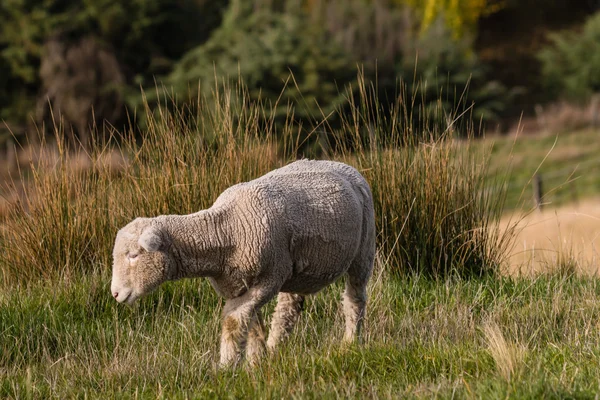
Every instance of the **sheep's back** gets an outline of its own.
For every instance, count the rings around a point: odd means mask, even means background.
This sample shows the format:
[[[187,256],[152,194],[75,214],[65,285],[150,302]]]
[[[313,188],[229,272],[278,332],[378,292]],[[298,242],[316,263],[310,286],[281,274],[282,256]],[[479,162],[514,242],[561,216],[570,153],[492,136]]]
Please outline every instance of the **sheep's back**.
[[[317,291],[334,280],[346,271],[364,243],[364,226],[365,218],[372,219],[372,201],[368,185],[362,176],[354,168],[340,163],[321,161],[300,161],[266,175],[248,184],[254,184],[271,194],[275,200],[274,224],[283,224],[280,236],[285,243],[293,264],[293,273],[283,289],[291,292],[308,293]]]
[[[335,162],[302,160],[273,171],[255,180],[230,187],[216,201],[213,208],[227,210],[230,231],[234,232],[237,252],[231,259],[238,264],[235,269],[243,269],[249,273],[253,266],[258,266],[253,275],[263,273],[262,268],[285,268],[288,279],[281,290],[299,293],[313,293],[332,282],[346,271],[361,249],[369,241],[364,238],[366,234],[373,235],[374,229],[364,229],[373,223],[373,206],[369,186],[359,172],[347,165]]]

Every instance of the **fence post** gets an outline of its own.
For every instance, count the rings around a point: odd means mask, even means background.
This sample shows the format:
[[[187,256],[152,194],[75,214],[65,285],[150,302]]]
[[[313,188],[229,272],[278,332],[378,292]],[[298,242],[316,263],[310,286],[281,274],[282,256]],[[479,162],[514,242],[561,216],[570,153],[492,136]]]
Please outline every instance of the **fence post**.
[[[533,191],[535,208],[537,208],[540,212],[542,209],[543,186],[541,174],[535,174],[533,182]]]

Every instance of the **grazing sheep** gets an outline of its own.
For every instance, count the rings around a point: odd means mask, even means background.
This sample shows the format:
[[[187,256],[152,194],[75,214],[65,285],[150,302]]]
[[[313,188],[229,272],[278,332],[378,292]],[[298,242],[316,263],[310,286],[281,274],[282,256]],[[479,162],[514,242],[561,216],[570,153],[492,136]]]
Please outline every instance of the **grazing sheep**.
[[[247,346],[247,356],[252,363],[259,358],[264,348],[264,336],[260,312],[261,307],[277,295],[278,299],[267,343],[269,351],[288,336],[298,319],[305,295],[315,293],[347,273],[343,302],[346,325],[344,341],[353,341],[359,334],[366,306],[366,286],[372,272],[375,253],[375,231],[373,201],[369,185],[356,169],[338,162],[301,160],[275,170],[255,180],[233,186],[221,194],[211,208],[188,215],[168,215],[151,218],[137,218],[119,231],[116,237],[111,291],[116,301],[130,304],[165,281],[189,277],[207,277],[216,291],[226,299],[223,315],[220,364],[225,365],[238,364]]]

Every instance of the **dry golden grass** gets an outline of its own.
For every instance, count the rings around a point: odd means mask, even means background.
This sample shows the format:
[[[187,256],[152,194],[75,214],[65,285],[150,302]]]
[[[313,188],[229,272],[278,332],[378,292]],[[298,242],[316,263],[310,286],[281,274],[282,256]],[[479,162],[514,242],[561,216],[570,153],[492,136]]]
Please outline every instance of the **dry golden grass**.
[[[101,172],[115,177],[124,172],[130,162],[123,153],[115,149],[105,148],[97,154],[89,154],[81,150],[73,153],[62,153],[55,144],[37,145],[27,145],[16,153],[15,162],[10,165],[0,162],[0,219],[8,215],[11,209],[18,203],[30,206],[44,200],[35,198],[35,193],[28,186],[33,184],[22,177],[31,175],[33,166],[43,169],[47,172],[58,169],[63,166],[67,169],[66,174],[78,174],[96,172]]]
[[[521,345],[517,343],[513,343],[506,339],[499,325],[493,321],[489,321],[483,325],[483,332],[487,346],[487,350],[495,362],[497,371],[505,380],[509,381],[518,373],[524,357],[525,352],[525,348]]]
[[[360,96],[349,98],[350,114],[339,110],[338,123],[329,127],[327,119],[307,131],[291,112],[284,124],[276,123],[274,108],[259,102],[251,102],[245,90],[226,86],[213,104],[195,99],[195,104],[183,106],[175,102],[153,109],[146,103],[144,129],[98,133],[105,141],[98,141],[86,152],[69,147],[63,125],[56,126],[54,141],[42,142],[42,147],[28,149],[31,161],[26,174],[17,176],[25,183],[18,203],[8,207],[0,219],[4,227],[0,232],[0,279],[6,285],[29,284],[38,279],[67,279],[78,274],[104,270],[111,264],[110,257],[115,232],[134,217],[167,214],[187,214],[210,206],[221,192],[231,185],[256,178],[299,157],[326,158],[349,162],[365,175],[371,186],[375,203],[379,245],[385,255],[385,264],[397,274],[413,272],[439,277],[450,275],[479,276],[496,271],[503,260],[507,239],[486,233],[498,220],[498,196],[485,189],[485,157],[463,150],[473,141],[461,139],[461,147],[452,141],[461,133],[444,124],[446,110],[421,110],[418,122],[402,96],[389,116],[384,118],[375,92],[365,83],[359,88]],[[327,133],[327,147],[314,137],[322,131]],[[466,123],[467,137],[474,138],[473,127]],[[374,127],[373,133],[364,127]]]
[[[577,204],[531,213],[519,222],[514,246],[511,252],[509,269],[510,273],[534,274],[542,272],[554,272],[558,269],[566,269],[572,272],[595,274],[599,273],[600,227],[600,198],[592,198]],[[506,227],[518,217],[514,215],[503,218],[501,226]]]

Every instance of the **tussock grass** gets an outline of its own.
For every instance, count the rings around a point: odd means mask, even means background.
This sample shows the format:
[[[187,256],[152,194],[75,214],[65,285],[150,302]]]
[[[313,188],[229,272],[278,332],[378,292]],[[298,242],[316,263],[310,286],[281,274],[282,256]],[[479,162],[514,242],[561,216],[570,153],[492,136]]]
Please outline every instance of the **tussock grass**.
[[[242,86],[220,88],[210,102],[203,97],[184,104],[166,94],[157,96],[162,99],[152,110],[147,104],[142,117],[144,129],[140,138],[132,130],[95,132],[97,145],[83,158],[90,159],[90,168],[70,168],[74,157],[65,140],[64,127],[57,121],[54,144],[56,156],[31,165],[31,178],[22,199],[5,217],[0,235],[0,271],[3,284],[28,283],[35,279],[69,278],[75,274],[109,268],[112,245],[116,231],[136,216],[154,216],[160,214],[187,214],[209,206],[223,190],[233,184],[255,178],[298,157],[315,155],[345,161],[356,166],[369,180],[374,194],[380,246],[389,266],[398,273],[417,272],[436,278],[455,273],[464,276],[478,276],[498,270],[510,234],[500,238],[496,229],[503,198],[484,190],[485,157],[478,159],[455,143],[456,127],[463,127],[463,134],[473,135],[473,128],[462,120],[468,117],[441,109],[425,110],[409,104],[417,94],[405,93],[402,86],[390,112],[385,112],[375,92],[364,81],[357,90],[348,90],[350,112],[340,110],[336,118],[324,115],[310,130],[296,122],[292,106],[284,124],[275,123],[274,108],[260,102],[251,102]],[[122,161],[115,171],[115,164],[105,161],[116,153]],[[334,126],[329,124],[330,119],[341,121]]]
[[[231,101],[225,100],[219,107],[196,117],[189,113],[159,108],[156,115],[147,110],[147,132],[140,142],[132,132],[104,132],[108,138],[104,144],[96,146],[87,157],[91,158],[94,168],[72,169],[69,163],[74,157],[67,147],[62,125],[57,126],[54,145],[58,156],[49,160],[41,159],[32,167],[30,184],[26,189],[22,200],[7,214],[0,237],[0,269],[5,284],[15,281],[26,282],[38,278],[52,279],[105,268],[110,265],[111,249],[116,231],[136,216],[151,216],[170,213],[190,213],[209,206],[224,189],[236,182],[252,179],[288,161],[277,158],[277,147],[268,129],[265,134],[257,125],[259,109],[255,106],[249,106],[233,116]],[[99,162],[115,150],[121,153],[121,158],[127,161],[117,175],[113,172],[113,163]],[[216,134],[211,142],[205,143],[197,130],[204,125]]]

